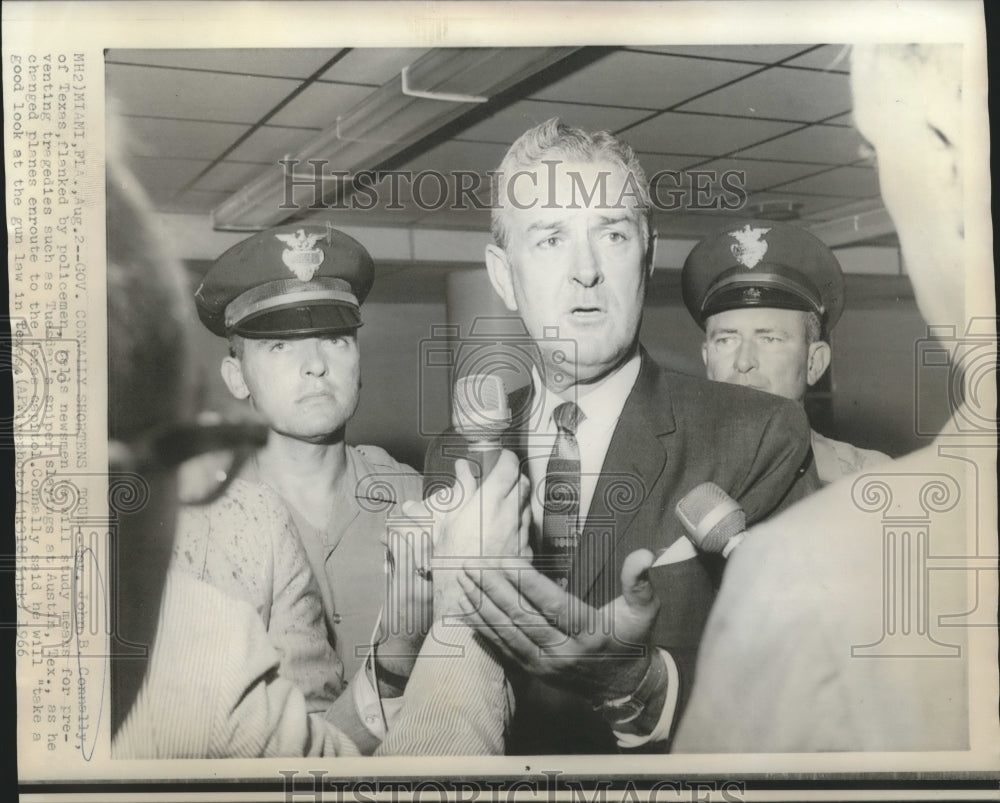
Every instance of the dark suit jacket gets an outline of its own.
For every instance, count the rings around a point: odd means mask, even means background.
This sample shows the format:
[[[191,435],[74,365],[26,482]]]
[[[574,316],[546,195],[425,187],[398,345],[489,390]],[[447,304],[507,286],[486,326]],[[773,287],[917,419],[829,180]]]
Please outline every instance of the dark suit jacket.
[[[625,556],[642,547],[657,553],[686,536],[673,508],[695,486],[708,480],[717,483],[743,506],[749,524],[760,520],[820,487],[810,460],[809,426],[801,404],[770,394],[668,371],[657,365],[643,350],[640,374],[626,402],[611,441],[583,531],[581,545],[569,573],[570,587],[590,605],[602,606],[620,594],[620,569]],[[616,753],[616,740],[602,718],[580,697],[555,689],[512,669],[511,677],[517,691],[517,709],[507,752],[517,754]],[[721,577],[722,558],[701,554],[697,557],[651,569],[651,579],[662,604],[653,631],[653,642],[671,652],[680,673],[677,723],[690,689],[698,643]],[[465,440],[451,431],[433,441],[425,461],[425,489],[450,480],[455,459],[466,456]],[[528,436],[525,424],[531,412],[531,388],[510,394],[513,424],[503,443],[524,459]],[[669,745],[661,743],[649,749],[665,750]]]

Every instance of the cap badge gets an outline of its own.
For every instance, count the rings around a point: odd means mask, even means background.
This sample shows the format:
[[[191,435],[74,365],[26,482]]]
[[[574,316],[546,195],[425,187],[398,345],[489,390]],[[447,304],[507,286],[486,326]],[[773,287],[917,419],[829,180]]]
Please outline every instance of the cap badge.
[[[294,234],[275,234],[276,238],[283,242],[288,247],[282,253],[282,261],[301,282],[310,282],[323,261],[325,256],[322,250],[316,247],[316,243],[324,234],[306,234],[303,229],[299,229]]]
[[[748,287],[743,290],[743,297],[744,301],[751,302],[759,301],[761,297],[761,290],[756,287]]]
[[[754,268],[764,257],[768,249],[768,243],[760,238],[772,228],[751,228],[748,223],[740,230],[729,232],[728,235],[738,241],[731,245],[730,249],[733,256],[740,264],[749,269]]]

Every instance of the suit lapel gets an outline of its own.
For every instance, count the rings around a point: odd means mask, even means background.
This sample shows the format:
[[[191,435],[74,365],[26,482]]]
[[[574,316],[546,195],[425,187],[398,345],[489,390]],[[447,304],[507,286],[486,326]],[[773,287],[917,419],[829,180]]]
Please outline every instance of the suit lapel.
[[[617,571],[625,555],[620,553],[624,537],[663,472],[668,456],[666,436],[676,429],[669,389],[660,369],[642,348],[640,374],[624,406],[607,452],[572,569],[572,585],[579,596],[586,599],[599,579],[610,587],[596,594],[595,598],[603,603],[611,598],[618,581]],[[610,575],[603,570],[612,562]]]

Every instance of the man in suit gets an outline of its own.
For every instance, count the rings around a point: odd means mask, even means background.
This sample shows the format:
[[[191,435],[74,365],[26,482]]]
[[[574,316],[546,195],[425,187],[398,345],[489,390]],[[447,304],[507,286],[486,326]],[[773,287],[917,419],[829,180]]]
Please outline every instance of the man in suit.
[[[466,618],[509,659],[518,700],[509,753],[606,753],[622,745],[662,751],[668,746],[676,713],[683,705],[702,628],[715,594],[720,566],[693,551],[673,510],[679,499],[701,482],[713,480],[741,502],[750,521],[759,521],[814,488],[816,475],[807,469],[808,425],[800,405],[770,395],[664,371],[651,360],[637,340],[655,243],[645,176],[631,148],[607,133],[587,133],[553,119],[521,135],[500,164],[492,220],[495,242],[486,249],[486,265],[493,287],[508,309],[519,314],[536,347],[531,386],[512,396],[513,425],[502,440],[518,454],[532,487],[532,545],[537,570],[465,572]],[[659,614],[629,596],[613,610],[612,600],[622,593],[623,557],[644,549],[625,585],[647,576],[660,598]],[[424,473],[435,482],[465,450],[464,441],[452,432],[438,439],[429,450]],[[563,615],[553,623],[533,614],[540,598]],[[656,651],[639,648],[649,627]]]
[[[974,388],[976,364],[996,365],[995,317],[974,318],[966,297],[966,285],[992,286],[989,252],[967,249],[966,232],[975,232],[975,244],[989,243],[989,206],[963,199],[963,194],[988,197],[987,151],[967,146],[987,131],[984,65],[978,87],[962,86],[962,45],[882,45],[856,47],[851,61],[856,125],[878,153],[881,194],[897,228],[903,257],[924,320],[957,337],[950,355],[961,400],[934,443],[856,480],[842,479],[780,516],[752,529],[733,555],[703,641],[692,698],[676,739],[677,750],[694,752],[913,751],[981,751],[992,768],[996,759],[996,642],[982,644],[982,637],[996,633],[995,556],[996,534],[996,398],[986,381]],[[993,313],[990,294],[968,295],[984,317]],[[986,658],[975,684],[970,684],[970,654]],[[938,366],[949,345],[944,340],[934,349]],[[970,644],[979,635],[982,649]]]
[[[771,221],[751,221],[731,225],[699,242],[685,260],[682,275],[683,297],[689,312],[706,334],[701,353],[710,379],[753,387],[803,403],[807,389],[824,375],[831,361],[829,334],[839,319],[844,305],[844,278],[837,258],[823,242],[799,225]],[[889,460],[886,454],[829,438],[812,429],[811,444],[819,479],[824,485],[848,475],[872,468]]]

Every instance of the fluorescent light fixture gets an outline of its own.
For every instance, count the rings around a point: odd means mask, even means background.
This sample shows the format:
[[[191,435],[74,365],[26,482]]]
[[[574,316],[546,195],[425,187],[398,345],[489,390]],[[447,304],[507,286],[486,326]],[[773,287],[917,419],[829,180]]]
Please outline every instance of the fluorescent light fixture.
[[[894,233],[895,227],[887,211],[883,207],[847,215],[811,226],[810,231],[831,248],[841,247]]]
[[[334,171],[352,173],[374,168],[405,149],[426,138],[478,104],[561,60],[578,48],[439,48],[426,53],[400,75],[376,90],[298,151],[285,157],[305,166],[310,159],[325,160],[325,174]],[[296,208],[282,208],[286,190],[283,166],[277,163],[217,207],[211,214],[213,227],[219,229],[260,230],[277,224],[296,213]]]

